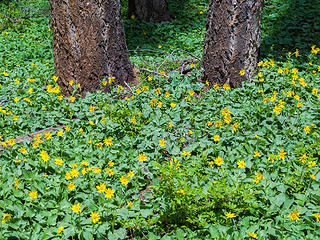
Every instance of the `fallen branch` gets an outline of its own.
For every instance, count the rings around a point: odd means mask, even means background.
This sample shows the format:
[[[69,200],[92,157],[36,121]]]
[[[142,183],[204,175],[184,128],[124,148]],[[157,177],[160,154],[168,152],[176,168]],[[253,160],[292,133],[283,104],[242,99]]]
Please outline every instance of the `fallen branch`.
[[[164,51],[151,49],[137,49],[135,50],[127,50],[130,52],[155,52],[165,54],[169,54],[169,53]]]
[[[202,60],[198,57],[185,50],[179,49],[177,49],[177,50],[188,54],[199,61],[200,61]]]
[[[126,81],[124,81],[125,85],[129,88],[133,95],[134,92],[131,87],[130,87]]]
[[[170,55],[167,56],[163,61],[157,68],[157,71],[159,71],[160,67],[166,62],[169,57],[171,57],[176,50],[173,50]]]
[[[16,137],[14,140],[16,144],[24,142],[26,140],[30,141],[31,143],[33,140],[35,135],[42,134],[42,135],[46,132],[51,132],[66,127],[66,125],[60,125],[56,127],[50,127],[42,130],[27,134],[23,136]],[[5,147],[0,147],[0,154],[3,150],[4,152]]]
[[[164,51],[152,49],[137,49],[135,50],[127,50],[130,52],[153,52],[165,54],[170,55],[169,53]],[[200,58],[185,50],[180,49],[177,49],[173,50],[173,52],[178,51],[183,52],[188,54],[199,61],[201,61],[201,59]]]
[[[143,71],[155,74],[162,76],[166,78],[168,78],[170,77],[164,74],[160,73],[159,72],[144,68],[142,68],[138,70]]]

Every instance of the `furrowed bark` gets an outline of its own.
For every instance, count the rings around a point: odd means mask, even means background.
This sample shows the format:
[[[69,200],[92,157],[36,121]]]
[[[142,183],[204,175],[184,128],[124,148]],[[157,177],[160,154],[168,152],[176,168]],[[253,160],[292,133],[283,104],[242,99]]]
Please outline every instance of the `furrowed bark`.
[[[260,22],[263,3],[263,0],[210,0],[208,16],[203,59],[204,75],[204,80],[208,80],[212,84],[216,83],[221,84],[228,83],[231,87],[241,86],[243,80],[250,80],[254,75],[260,47]],[[241,77],[239,73],[241,69],[245,69],[245,75]]]
[[[129,57],[125,40],[125,35],[120,14],[120,0],[50,0],[52,17],[53,37],[53,44],[55,67],[55,73],[59,78],[58,82],[61,87],[63,94],[68,95],[72,94],[73,87],[69,85],[69,81],[73,80],[81,85],[81,92],[94,91],[100,89],[100,81],[105,77],[115,77],[113,84],[120,84],[124,85],[124,81],[129,82],[133,80],[133,72]],[[109,84],[105,89],[109,90]]]

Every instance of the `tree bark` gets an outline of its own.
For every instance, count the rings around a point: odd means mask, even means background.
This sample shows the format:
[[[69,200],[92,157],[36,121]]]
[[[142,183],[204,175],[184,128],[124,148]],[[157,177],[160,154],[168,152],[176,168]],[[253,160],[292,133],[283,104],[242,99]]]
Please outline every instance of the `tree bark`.
[[[128,9],[129,9],[128,13],[130,18],[133,14],[137,19],[148,22],[155,22],[170,21],[171,19],[171,14],[168,8],[168,4],[167,0],[129,0],[129,5]]]
[[[58,81],[64,95],[72,95],[73,87],[69,85],[69,81],[73,80],[81,85],[81,92],[94,91],[100,89],[101,81],[104,77],[115,77],[113,84],[120,84],[124,85],[124,82],[130,82],[134,78],[132,66],[130,62],[125,39],[125,35],[121,19],[120,8],[120,0],[50,0],[51,11],[52,15],[53,37],[53,44],[55,68],[56,75],[60,77]],[[109,90],[110,84],[108,84],[104,90]]]
[[[208,80],[212,84],[216,83],[220,84],[228,83],[231,87],[241,86],[243,80],[249,80],[254,76],[260,47],[260,28],[261,14],[264,0],[210,0],[208,16],[203,59],[204,75],[204,80]],[[243,77],[239,73],[242,68],[246,71]]]

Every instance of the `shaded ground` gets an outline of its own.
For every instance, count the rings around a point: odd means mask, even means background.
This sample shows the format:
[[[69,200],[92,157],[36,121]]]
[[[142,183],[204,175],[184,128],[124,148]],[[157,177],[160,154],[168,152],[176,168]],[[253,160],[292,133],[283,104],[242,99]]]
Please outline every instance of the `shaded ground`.
[[[156,49],[161,46],[160,50],[171,51],[178,48],[191,52],[198,56],[202,55],[208,4],[208,0],[190,0],[186,1],[176,0],[169,0],[169,7],[175,18],[171,22],[157,23],[147,23],[136,20],[126,19],[127,13],[127,0],[122,0],[122,11],[124,18],[124,25],[126,33],[128,50],[141,49]],[[261,57],[271,57],[275,59],[279,58],[289,51],[294,51],[298,47],[301,52],[308,51],[309,53],[310,46],[320,42],[320,1],[306,0],[266,0],[261,24],[262,32]],[[49,1],[45,0],[17,1],[18,0],[11,1],[5,0],[0,3],[0,12],[2,19],[12,18],[13,22],[19,18],[40,18],[44,16],[49,20],[50,10]],[[9,11],[7,7],[10,2],[15,4]],[[143,53],[147,56],[154,56],[154,54]]]
[[[275,58],[277,58],[289,51],[293,51],[297,48],[303,51],[309,52],[311,46],[320,42],[320,1],[306,0],[282,0],[280,1],[276,0],[274,1],[267,1],[264,11],[262,23],[262,45],[261,52],[262,56],[269,56]]]

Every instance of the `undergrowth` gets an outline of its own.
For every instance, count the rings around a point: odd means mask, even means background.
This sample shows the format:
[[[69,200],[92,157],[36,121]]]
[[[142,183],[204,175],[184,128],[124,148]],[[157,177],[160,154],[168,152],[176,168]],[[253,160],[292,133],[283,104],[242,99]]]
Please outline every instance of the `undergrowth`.
[[[130,19],[125,24],[132,63],[162,72],[170,78],[141,72],[138,86],[113,86],[111,93],[88,93],[84,99],[76,94],[68,98],[61,95],[53,69],[53,59],[47,1],[19,1],[1,3],[0,68],[0,213],[2,217],[0,239],[196,239],[319,239],[320,198],[319,173],[320,137],[319,127],[320,97],[320,55],[316,39],[301,39],[307,45],[298,51],[294,42],[263,49],[271,56],[259,62],[258,75],[250,82],[245,82],[242,88],[230,89],[228,85],[209,87],[198,80],[202,73],[200,65],[207,7],[206,2],[193,0],[184,5],[190,12],[178,11],[173,2],[170,9],[177,17],[171,23],[149,24]],[[264,12],[269,14],[273,6],[279,7],[274,16],[263,15],[263,39],[269,42],[276,30],[271,22],[287,11],[289,2],[268,1]],[[75,90],[80,87],[76,82],[69,82]],[[181,63],[188,73],[180,74]],[[293,52],[280,55],[281,50]],[[147,48],[153,51],[136,51]]]

